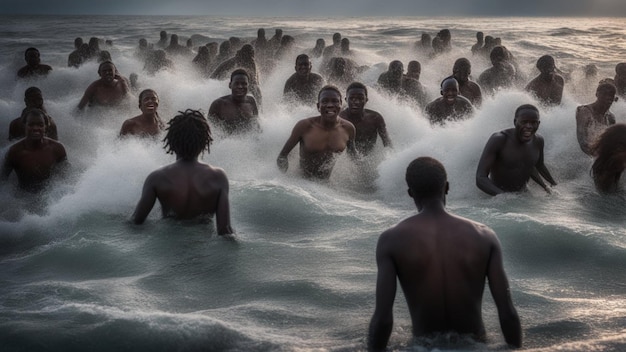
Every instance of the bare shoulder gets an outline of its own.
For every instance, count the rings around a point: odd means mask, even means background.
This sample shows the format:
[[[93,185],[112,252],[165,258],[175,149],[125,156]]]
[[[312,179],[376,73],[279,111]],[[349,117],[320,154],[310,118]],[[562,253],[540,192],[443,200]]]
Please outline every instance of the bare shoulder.
[[[356,130],[355,126],[349,121],[346,119],[340,117],[339,120],[339,122],[343,128],[349,131],[355,132]]]
[[[492,240],[496,238],[496,234],[491,228],[486,225],[476,221],[453,214],[449,214],[450,218],[455,225],[459,227],[460,230],[466,234],[470,234],[475,235],[488,240]]]
[[[367,117],[377,121],[383,120],[383,116],[378,112],[373,110],[368,109],[364,109],[365,115]]]

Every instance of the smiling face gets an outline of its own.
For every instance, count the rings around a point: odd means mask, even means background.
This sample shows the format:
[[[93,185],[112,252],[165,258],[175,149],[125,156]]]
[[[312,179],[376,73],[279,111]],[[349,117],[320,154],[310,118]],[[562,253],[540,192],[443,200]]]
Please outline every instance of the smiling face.
[[[309,74],[311,72],[311,68],[312,66],[309,58],[307,57],[302,57],[297,60],[295,67],[296,73],[301,76],[305,76]]]
[[[458,83],[455,79],[447,79],[442,83],[441,90],[441,94],[445,102],[450,105],[453,105],[455,102],[459,92],[459,88]]]
[[[534,136],[539,127],[540,121],[538,112],[532,109],[524,109],[520,110],[514,120],[514,125],[517,137],[522,143],[528,142],[533,139]]]
[[[237,74],[232,77],[230,84],[229,82],[229,87],[234,98],[235,97],[241,98],[246,96],[248,92],[249,78],[245,75],[241,74]]]
[[[318,99],[317,108],[321,115],[323,121],[325,120],[329,121],[331,120],[336,121],[340,112],[342,104],[341,101],[341,94],[331,89],[325,89],[320,92]]]
[[[140,93],[139,99],[139,107],[143,114],[152,114],[156,113],[159,103],[159,99],[155,91],[149,90],[145,90]]]
[[[111,63],[106,63],[102,64],[98,72],[99,75],[104,81],[111,82],[115,79],[116,69],[115,65]]]

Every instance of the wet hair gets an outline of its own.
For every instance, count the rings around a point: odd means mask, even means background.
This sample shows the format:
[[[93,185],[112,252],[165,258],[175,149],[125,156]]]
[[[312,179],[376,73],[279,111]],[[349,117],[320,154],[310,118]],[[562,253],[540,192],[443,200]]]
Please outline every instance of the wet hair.
[[[243,75],[247,77],[250,82],[250,76],[246,70],[239,68],[241,69],[237,69],[232,72],[230,77],[230,81],[231,83],[235,75]]]
[[[617,90],[613,80],[611,79],[604,79],[599,82],[598,88],[597,86],[596,93],[597,93],[601,91],[608,91],[614,93],[612,94],[616,94]]]
[[[436,159],[429,157],[419,157],[411,162],[407,168],[405,178],[407,184],[412,193],[414,198],[428,198],[441,195],[446,185],[447,179],[447,174],[443,165]]]
[[[38,53],[39,53],[39,50],[37,48],[33,47],[30,47],[26,49],[24,53],[25,58],[27,54],[30,51],[34,51]]]
[[[502,46],[496,46],[491,50],[490,55],[490,61],[494,64],[504,61],[506,61],[508,57],[506,48]]]
[[[540,71],[541,69],[541,68],[551,64],[554,68],[555,66],[555,61],[553,57],[549,55],[542,55],[537,61],[536,66]]]
[[[25,98],[28,97],[36,95],[42,95],[42,91],[37,87],[33,86],[28,88],[27,88],[24,93]]]
[[[22,112],[20,119],[23,124],[27,124],[27,117],[31,114],[39,115],[39,116],[43,117],[44,121],[45,128],[48,129],[50,125],[50,118],[44,110],[36,108],[25,108]]]
[[[306,54],[301,54],[297,56],[295,61],[297,65],[298,61],[303,60],[305,59],[310,60],[309,56]]]
[[[531,110],[536,112],[538,117],[541,116],[537,107],[531,104],[524,104],[520,106],[515,110],[515,112],[514,117],[518,117],[519,114],[524,110]]]
[[[346,96],[347,98],[348,92],[352,89],[363,89],[366,97],[368,94],[366,86],[363,83],[359,82],[352,82],[346,89]]]
[[[204,116],[199,110],[188,109],[183,112],[182,111],[168,122],[168,126],[166,135],[162,141],[165,143],[164,148],[168,154],[174,154],[183,159],[193,159],[205,151],[210,152],[209,146],[213,140],[208,122]]]
[[[453,66],[453,71],[462,67],[466,67],[471,68],[471,62],[466,58],[460,58],[456,60]]]
[[[445,78],[440,82],[440,89],[443,90],[444,83],[449,80],[454,80],[458,89],[459,84],[457,80],[453,76],[449,76]]]
[[[110,60],[106,60],[106,61],[101,62],[98,68],[98,73],[100,73],[103,67],[104,66],[109,64],[112,65],[116,70],[116,68],[115,64],[111,61]]]
[[[408,63],[407,68],[407,72],[416,71],[420,73],[421,75],[421,65],[419,61],[415,60],[412,60]]]
[[[152,89],[144,89],[144,90],[140,92],[138,99],[139,105],[140,107],[143,98],[145,94],[150,93],[150,92],[157,96],[158,100],[158,96],[157,92]],[[159,112],[155,112],[156,117],[156,121],[160,130],[164,129],[164,124],[158,113]]]
[[[626,124],[619,123],[606,128],[600,136],[591,147],[592,154],[596,157],[591,169],[591,173],[596,187],[601,193],[609,193],[615,190],[621,175],[624,169],[624,164],[626,160]]]
[[[318,103],[322,92],[327,91],[327,90],[334,91],[339,94],[340,98],[340,100],[342,99],[342,95],[340,91],[336,86],[332,85],[326,85],[322,87],[318,93]]]

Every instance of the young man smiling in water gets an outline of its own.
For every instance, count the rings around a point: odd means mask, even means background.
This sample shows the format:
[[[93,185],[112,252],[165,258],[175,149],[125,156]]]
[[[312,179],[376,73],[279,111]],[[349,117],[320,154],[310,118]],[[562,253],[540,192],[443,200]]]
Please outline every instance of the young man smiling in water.
[[[502,251],[496,234],[485,225],[448,213],[445,208],[447,194],[449,186],[445,169],[441,163],[431,157],[421,157],[411,162],[406,171],[406,179],[409,194],[420,212],[381,234],[376,249],[377,275],[375,311],[370,323],[368,345],[370,351],[381,351],[385,349],[392,331],[393,321],[392,311],[398,280],[404,293],[411,317],[413,334],[417,337],[433,337],[451,332],[470,336],[479,341],[486,341],[486,334],[482,316],[482,300],[486,278],[497,309],[501,328],[506,342],[516,347],[522,347],[522,334],[520,320],[512,302],[508,281],[503,265]]]
[[[337,87],[327,85],[322,88],[318,94],[317,108],[321,115],[303,119],[297,122],[277,159],[277,165],[281,171],[286,172],[288,168],[288,155],[296,145],[300,143],[300,167],[305,177],[325,180],[330,177],[337,155],[347,149],[352,155],[356,155],[356,150],[354,144],[356,132],[354,125],[348,121],[339,117],[341,109],[341,93]]]
[[[526,104],[516,108],[513,128],[494,133],[489,139],[480,158],[476,173],[476,186],[489,195],[495,195],[506,192],[516,192],[524,190],[530,177],[540,185],[550,194],[550,190],[540,176],[546,179],[552,186],[557,185],[544,163],[544,139],[536,133],[540,124],[539,111],[534,105]]]
[[[142,224],[152,209],[156,200],[160,202],[163,217],[172,217],[178,219],[190,219],[215,214],[218,235],[230,235],[234,233],[230,225],[229,185],[227,177],[223,170],[198,161],[198,157],[205,151],[209,152],[209,146],[212,141],[210,128],[205,118],[199,111],[189,109],[176,116],[170,121],[164,141],[167,153],[176,153],[177,161],[153,172],[146,178],[141,196],[133,215],[133,221],[137,224]]]
[[[159,103],[159,98],[155,91],[150,89],[145,89],[139,95],[139,107],[142,113],[142,114],[127,120],[123,124],[120,131],[120,136],[130,135],[134,135],[143,137],[148,136],[157,136],[163,129],[163,123],[158,114],[157,110]]]
[[[78,109],[81,110],[88,105],[92,106],[96,105],[103,106],[117,106],[130,96],[130,88],[126,78],[120,76],[114,64],[108,60],[100,64],[98,71],[100,78],[89,85],[78,105]]]

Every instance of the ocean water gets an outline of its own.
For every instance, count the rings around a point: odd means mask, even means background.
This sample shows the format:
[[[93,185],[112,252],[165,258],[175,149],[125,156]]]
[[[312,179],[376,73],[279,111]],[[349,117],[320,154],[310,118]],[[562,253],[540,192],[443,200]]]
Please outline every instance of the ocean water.
[[[22,112],[24,89],[35,84],[42,89],[46,108],[55,119],[71,165],[70,175],[36,198],[16,194],[14,177],[0,186],[0,350],[5,351],[173,351],[356,351],[365,349],[366,335],[374,304],[376,270],[374,254],[378,234],[416,211],[407,193],[403,175],[410,160],[427,154],[446,165],[451,185],[448,210],[493,227],[502,242],[505,266],[524,333],[525,351],[622,351],[626,349],[626,203],[624,196],[599,196],[588,173],[592,161],[580,151],[575,138],[575,106],[592,102],[597,79],[613,76],[615,64],[626,59],[626,32],[623,19],[591,18],[242,18],[94,16],[68,17],[0,17],[0,133],[7,137],[8,123]],[[123,120],[139,114],[135,104],[116,110],[90,110],[81,115],[74,110],[88,84],[98,78],[94,62],[75,69],[65,67],[75,37],[113,39],[112,57],[122,75],[139,74],[139,88],[153,88],[160,96],[159,114],[167,120],[180,110],[190,108],[206,110],[215,98],[229,93],[228,82],[200,79],[186,61],[176,61],[176,71],[146,77],[133,53],[140,37],[156,43],[160,29],[185,39],[193,36],[197,45],[234,36],[252,40],[261,26],[270,38],[275,27],[296,38],[297,50],[260,79],[264,100],[260,120],[263,131],[259,136],[227,137],[215,131],[215,141],[203,161],[224,168],[230,179],[232,223],[239,241],[229,242],[217,237],[213,227],[161,219],[157,204],[143,227],[128,222],[148,172],[175,160],[165,153],[160,142],[116,138]],[[472,119],[433,129],[419,110],[376,89],[374,83],[389,61],[418,59],[422,64],[422,82],[434,100],[441,79],[449,74],[456,58],[469,57],[475,79],[489,63],[469,53],[477,30],[499,37],[515,55],[526,78],[536,76],[535,60],[543,54],[555,55],[558,67],[569,74],[561,107],[541,109],[546,163],[559,184],[549,196],[533,183],[527,193],[488,197],[476,188],[473,175],[485,141],[494,132],[512,126],[513,112],[520,104],[537,102],[517,87],[486,98]],[[370,67],[358,78],[370,87],[368,107],[384,115],[395,149],[378,149],[373,161],[374,180],[361,179],[345,156],[340,158],[327,185],[303,180],[292,170],[282,175],[274,161],[297,120],[316,114],[315,107],[281,103],[283,84],[292,73],[295,56],[323,37],[329,44],[335,31],[350,39],[358,63]],[[457,345],[452,337],[437,347],[422,347],[411,343],[411,323],[401,291],[396,298],[390,349],[402,351],[499,350],[505,346],[490,293],[484,295],[483,312],[489,343]],[[432,61],[412,49],[423,31],[434,36],[443,27],[451,30],[453,51]],[[55,68],[47,78],[18,82],[14,75],[23,64],[23,51],[32,45],[40,49],[42,61]],[[595,63],[600,71],[595,81],[583,79],[582,66]],[[611,107],[619,122],[626,122],[626,103],[619,101]],[[0,146],[3,155],[10,143],[2,136]],[[291,166],[297,165],[297,151],[292,152]],[[314,73],[321,63],[314,59]]]

